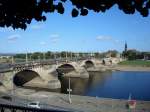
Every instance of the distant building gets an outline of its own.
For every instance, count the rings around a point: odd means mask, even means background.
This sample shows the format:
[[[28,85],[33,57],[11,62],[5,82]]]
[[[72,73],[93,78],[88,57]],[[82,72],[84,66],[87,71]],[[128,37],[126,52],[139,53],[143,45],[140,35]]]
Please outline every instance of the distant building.
[[[150,54],[145,54],[144,56],[144,60],[150,60]]]

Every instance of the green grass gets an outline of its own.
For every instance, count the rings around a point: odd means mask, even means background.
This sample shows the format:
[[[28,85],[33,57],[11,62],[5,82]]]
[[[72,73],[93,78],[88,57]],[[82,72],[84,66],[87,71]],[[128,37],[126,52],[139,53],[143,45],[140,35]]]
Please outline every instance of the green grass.
[[[150,67],[150,61],[139,60],[135,60],[133,61],[124,61],[119,63],[119,65],[123,65],[132,66],[144,66],[142,67],[146,66],[144,67]]]

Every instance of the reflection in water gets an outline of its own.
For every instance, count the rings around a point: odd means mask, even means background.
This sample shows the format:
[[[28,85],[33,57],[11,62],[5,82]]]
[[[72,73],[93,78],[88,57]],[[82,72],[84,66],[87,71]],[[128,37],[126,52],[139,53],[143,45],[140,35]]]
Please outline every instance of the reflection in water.
[[[74,94],[83,95],[85,91],[88,86],[87,87],[88,83],[87,85],[88,81],[88,79],[76,78],[71,78],[71,84],[72,94]],[[68,82],[69,79],[65,77],[62,77],[61,82],[61,87],[62,85],[61,92],[63,93],[67,93],[67,89],[69,86],[69,80]]]
[[[71,84],[72,94],[81,95],[86,95],[87,91],[91,88],[93,88],[97,85],[103,85],[104,82],[106,78],[111,76],[111,72],[109,71],[105,72],[106,73],[102,72],[89,72],[90,76],[89,79],[85,78],[86,79],[82,78],[71,78]],[[61,93],[68,93],[67,90],[68,86],[69,87],[68,83],[69,85],[69,78],[65,77],[60,77],[61,84],[62,88],[61,89]]]
[[[110,98],[124,99],[128,99],[129,93],[133,94],[132,95],[132,98],[140,100],[149,100],[150,102],[150,72],[128,72],[118,71],[114,72],[108,71],[106,72],[91,72],[89,73],[90,75],[89,79],[79,78],[71,78],[71,87],[72,91],[71,94],[82,95],[90,96],[94,96]],[[66,94],[67,92],[68,94],[67,89],[69,86],[69,81],[67,77],[59,77],[60,79],[62,88],[61,89],[53,90],[46,90],[47,91],[51,91],[64,93]],[[46,89],[37,88],[35,89],[38,91],[44,90]]]
[[[71,78],[71,84],[72,94],[76,94],[80,95],[104,97],[108,98],[127,99],[130,93],[132,94],[132,98],[140,100],[149,100],[150,102],[150,72],[128,72],[118,71],[114,72],[108,71],[106,72],[90,72],[90,76],[89,79],[73,78]],[[61,80],[62,87],[61,92],[63,93],[67,93],[68,83],[68,78],[64,77]]]

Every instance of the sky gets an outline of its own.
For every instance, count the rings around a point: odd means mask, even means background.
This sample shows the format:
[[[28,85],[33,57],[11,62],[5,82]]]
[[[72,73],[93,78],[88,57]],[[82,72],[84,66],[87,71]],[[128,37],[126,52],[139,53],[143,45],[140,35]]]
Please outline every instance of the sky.
[[[58,51],[62,51],[85,52],[104,52],[108,50],[117,50],[121,52],[124,50],[124,45],[126,41],[129,49],[136,49],[140,51],[150,51],[150,28],[149,30],[150,22],[150,16],[146,17],[142,17],[137,11],[134,15],[129,15],[125,14],[115,6],[108,10],[104,13],[96,13],[91,10],[87,16],[79,16],[75,18],[72,18],[71,13],[72,6],[68,2],[65,7],[65,13],[62,15],[57,13],[57,12],[45,14],[47,18],[46,22],[38,22],[34,20],[28,26],[26,30],[17,29],[13,30],[11,27],[7,28],[0,28],[0,53],[14,53],[35,52]]]

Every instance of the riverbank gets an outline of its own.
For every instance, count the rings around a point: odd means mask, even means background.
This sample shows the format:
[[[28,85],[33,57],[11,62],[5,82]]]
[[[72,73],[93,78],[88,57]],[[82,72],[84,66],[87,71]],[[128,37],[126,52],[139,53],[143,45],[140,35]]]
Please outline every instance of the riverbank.
[[[112,66],[108,67],[108,70],[112,70],[123,71],[150,71],[150,67],[137,66],[123,65],[114,65],[116,66]]]
[[[54,107],[61,108],[65,110],[76,112],[128,112],[129,110],[126,105],[127,104],[127,100],[113,99],[106,98],[92,97],[87,96],[71,95],[72,104],[69,103],[69,99],[67,94],[63,94],[50,92],[37,91],[25,89],[18,89],[14,91],[15,98],[15,96],[25,100],[36,101],[40,101],[40,103],[48,104],[50,107]],[[133,110],[136,112],[150,112],[150,101],[137,101],[137,104],[135,109]]]
[[[127,61],[123,61],[117,64],[121,65],[132,66],[148,67],[150,67],[150,61],[146,60],[125,60]]]

